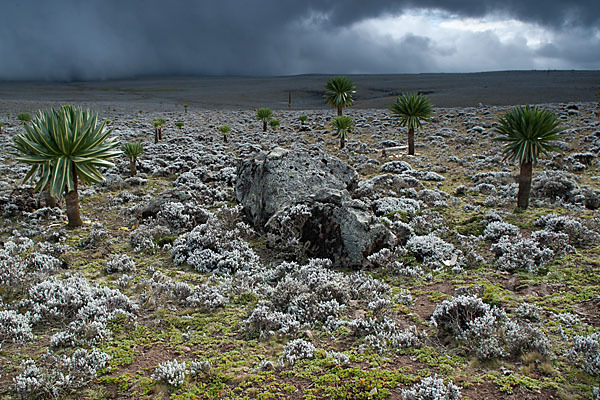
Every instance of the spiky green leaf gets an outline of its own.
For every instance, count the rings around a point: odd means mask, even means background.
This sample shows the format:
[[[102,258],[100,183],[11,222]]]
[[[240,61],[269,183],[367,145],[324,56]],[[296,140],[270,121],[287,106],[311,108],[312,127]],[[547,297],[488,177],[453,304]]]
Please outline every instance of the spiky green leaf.
[[[433,107],[429,99],[425,95],[414,93],[407,93],[399,96],[390,108],[391,112],[398,117],[400,125],[410,128],[417,129],[422,129],[422,121],[428,121],[433,111]]]
[[[255,116],[257,120],[262,121],[267,121],[267,122],[272,118],[273,114],[272,110],[268,108],[259,108],[257,111]]]
[[[347,136],[354,127],[352,119],[346,116],[337,116],[332,120],[331,125],[335,130],[334,136],[342,138],[347,138]]]
[[[559,139],[563,130],[560,126],[560,121],[555,114],[543,109],[527,105],[524,107],[516,107],[508,112],[498,120],[499,125],[494,129],[500,136],[494,139],[505,143],[503,151],[504,159],[511,159],[521,164],[525,162],[531,162],[535,163],[540,155],[548,154],[553,151],[560,151],[554,146],[553,142]]]
[[[353,96],[356,92],[356,87],[350,79],[344,76],[337,76],[328,80],[325,86],[327,92],[324,97],[328,104],[333,107],[347,107],[351,105],[353,101]]]
[[[32,165],[24,180],[37,180],[36,190],[42,190],[49,186],[51,195],[58,196],[64,192],[75,189],[76,185],[74,171],[83,183],[95,183],[100,181],[104,178],[97,168],[114,166],[107,159],[114,158],[122,153],[117,149],[118,143],[114,138],[109,138],[111,131],[106,128],[104,123],[98,125],[97,114],[92,111],[70,106],[63,106],[57,109],[41,111],[31,123],[25,126],[25,132],[15,137],[12,146],[17,156],[17,160]]]

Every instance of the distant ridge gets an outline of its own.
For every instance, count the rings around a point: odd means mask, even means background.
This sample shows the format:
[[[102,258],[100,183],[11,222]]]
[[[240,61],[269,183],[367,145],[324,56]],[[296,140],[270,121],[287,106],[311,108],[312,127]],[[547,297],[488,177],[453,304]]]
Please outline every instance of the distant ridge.
[[[145,104],[147,108],[176,106],[184,104],[203,109],[252,109],[265,106],[277,109],[287,109],[288,95],[292,91],[292,109],[319,109],[327,107],[322,97],[325,78],[334,74],[301,74],[303,75],[268,77],[232,76],[196,76],[142,77],[134,79],[60,83],[54,82],[0,82],[1,100],[22,101],[86,103],[84,102],[108,102],[118,104],[134,103]],[[600,90],[600,70],[518,70],[462,73],[381,74],[371,75],[359,74],[349,75],[358,88],[354,108],[387,108],[397,95],[406,92],[419,92],[427,94],[437,107],[467,107],[479,104],[502,105],[577,102],[598,102],[594,94]]]

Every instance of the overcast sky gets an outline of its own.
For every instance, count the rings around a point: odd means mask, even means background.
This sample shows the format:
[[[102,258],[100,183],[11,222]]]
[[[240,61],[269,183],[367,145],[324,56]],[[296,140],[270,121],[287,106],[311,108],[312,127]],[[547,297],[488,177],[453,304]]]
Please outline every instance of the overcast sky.
[[[336,74],[377,73],[465,72],[522,69],[600,69],[600,5],[597,0],[469,0],[447,1],[436,0],[404,1],[377,0],[17,0],[2,0],[0,31],[0,80],[86,80],[124,78],[145,75],[286,75],[316,73]]]

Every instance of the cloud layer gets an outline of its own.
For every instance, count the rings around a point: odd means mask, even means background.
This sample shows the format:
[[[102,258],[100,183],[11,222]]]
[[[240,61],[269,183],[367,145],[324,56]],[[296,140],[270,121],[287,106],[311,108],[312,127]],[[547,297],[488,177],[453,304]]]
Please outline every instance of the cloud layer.
[[[0,80],[84,80],[123,78],[143,75],[202,74],[233,75],[280,75],[314,73],[382,73],[459,72],[510,69],[600,69],[600,8],[592,1],[476,1],[464,0],[449,2],[429,0],[413,1],[370,0],[308,0],[291,2],[276,0],[222,0],[215,2],[184,0],[167,1],[157,0],[3,0],[3,22],[0,26]]]

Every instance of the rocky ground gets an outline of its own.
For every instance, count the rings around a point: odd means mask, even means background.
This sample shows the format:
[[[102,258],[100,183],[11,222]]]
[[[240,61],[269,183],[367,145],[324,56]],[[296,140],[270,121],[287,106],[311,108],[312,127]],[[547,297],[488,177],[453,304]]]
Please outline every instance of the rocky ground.
[[[46,208],[40,196],[20,184],[27,170],[6,151],[1,154],[0,211],[0,398],[49,398],[130,399],[158,398],[301,399],[600,399],[600,141],[599,107],[594,103],[544,104],[561,118],[566,133],[557,145],[563,151],[542,159],[535,169],[530,209],[515,211],[518,167],[502,160],[501,145],[494,141],[493,123],[509,107],[437,108],[434,117],[416,137],[416,156],[404,156],[405,133],[385,110],[350,109],[345,112],[357,123],[344,150],[328,131],[332,110],[275,111],[281,126],[264,133],[252,110],[236,111],[170,107],[165,111],[125,110],[95,105],[102,119],[107,119],[121,142],[142,141],[145,151],[138,164],[139,175],[131,178],[125,157],[105,173],[105,183],[80,190],[84,228],[68,231],[63,208]],[[16,118],[25,103],[5,101],[6,117],[0,144],[5,150],[22,128]],[[164,140],[153,145],[152,119],[165,118]],[[218,128],[224,124],[233,128],[226,141]],[[309,118],[304,127],[296,118],[303,113]]]

